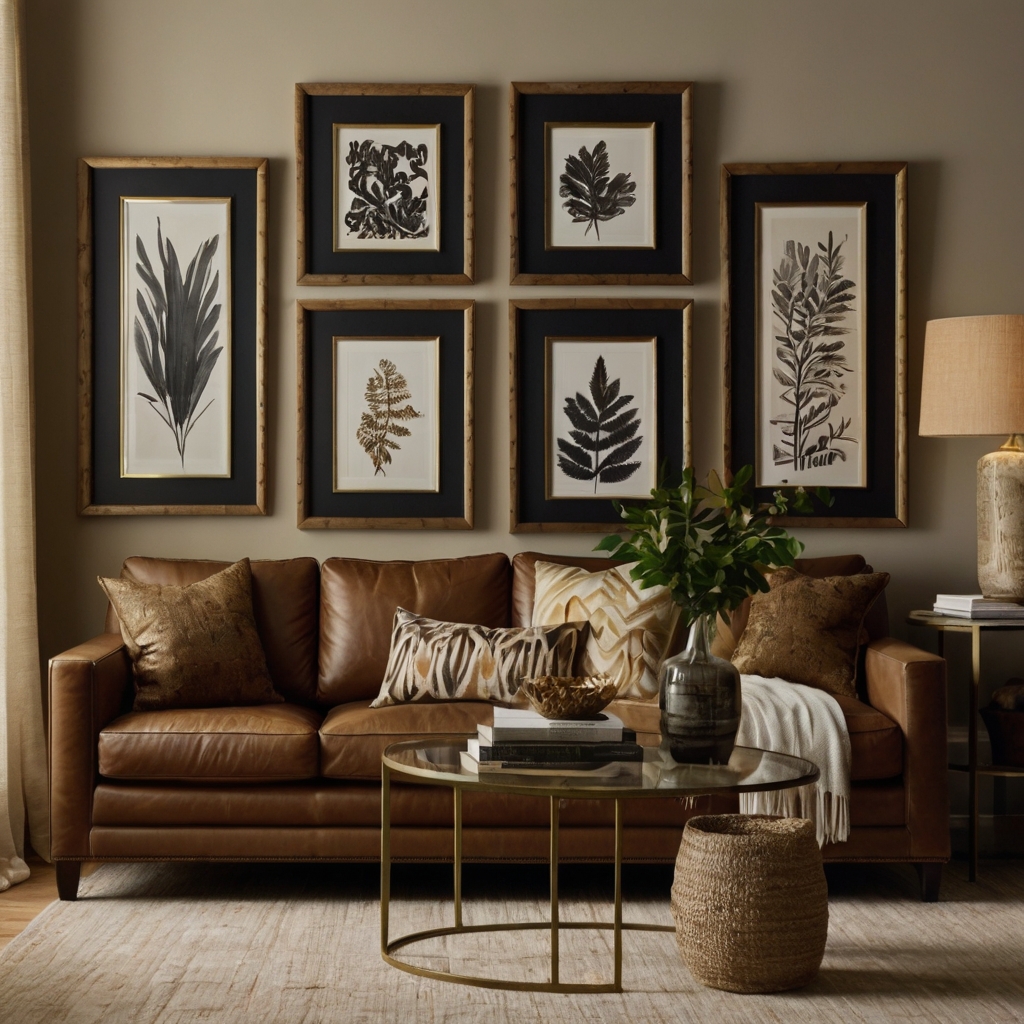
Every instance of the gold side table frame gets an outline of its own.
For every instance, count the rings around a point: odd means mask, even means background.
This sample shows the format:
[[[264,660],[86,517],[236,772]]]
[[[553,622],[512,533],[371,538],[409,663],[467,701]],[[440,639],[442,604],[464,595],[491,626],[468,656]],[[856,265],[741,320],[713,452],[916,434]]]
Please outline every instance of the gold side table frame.
[[[382,765],[381,881],[380,888],[381,958],[391,966],[414,975],[471,986],[506,990],[561,993],[622,993],[622,932],[627,931],[675,932],[675,926],[622,921],[623,799],[637,796],[631,791],[625,797],[587,789],[565,789],[550,797],[550,913],[548,921],[512,922],[465,925],[462,910],[462,784],[443,775],[433,779],[388,763],[388,754],[395,749],[453,740],[451,736],[398,743],[385,750]],[[391,892],[391,818],[390,794],[392,773],[410,781],[450,785],[453,791],[453,886],[454,920],[453,926],[416,931],[393,939],[389,938],[389,916]],[[569,798],[593,799],[597,795],[614,800],[614,883],[613,920],[609,922],[562,922],[559,916],[558,872],[559,862],[559,800]],[[415,966],[394,956],[397,951],[416,942],[446,936],[472,933],[546,930],[550,932],[550,968],[548,981],[522,981],[459,974]],[[592,929],[613,931],[613,981],[602,983],[562,982],[559,973],[559,934],[562,929]],[[778,785],[760,786],[756,789],[788,788],[817,780],[818,772],[814,765],[790,758],[810,770]],[[472,789],[537,796],[543,794],[529,788],[505,785],[486,785],[473,781]],[[665,797],[680,795],[672,791],[654,792],[648,795]],[[724,791],[737,791],[755,787],[719,787]]]
[[[945,616],[924,610],[911,611],[906,620],[908,624],[933,628],[937,631],[937,652],[940,657],[945,657],[945,633],[971,634],[971,676],[969,688],[968,749],[968,760],[966,764],[949,762],[948,769],[968,774],[968,876],[971,883],[977,880],[979,853],[979,777],[1024,777],[1024,768],[998,765],[978,765],[978,729],[979,693],[981,678],[981,635],[983,631],[1024,631],[1024,619],[973,619]]]

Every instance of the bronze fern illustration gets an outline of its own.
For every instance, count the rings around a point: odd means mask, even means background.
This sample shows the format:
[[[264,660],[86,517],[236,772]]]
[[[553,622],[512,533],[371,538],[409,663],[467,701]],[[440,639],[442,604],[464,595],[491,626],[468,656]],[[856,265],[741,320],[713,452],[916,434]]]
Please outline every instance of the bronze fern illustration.
[[[412,396],[405,377],[390,359],[381,359],[379,365],[368,381],[364,396],[370,412],[362,412],[360,424],[355,437],[374,465],[375,474],[386,475],[385,466],[392,463],[391,451],[401,451],[401,445],[393,438],[410,437],[412,431],[403,423],[424,416],[408,403]]]

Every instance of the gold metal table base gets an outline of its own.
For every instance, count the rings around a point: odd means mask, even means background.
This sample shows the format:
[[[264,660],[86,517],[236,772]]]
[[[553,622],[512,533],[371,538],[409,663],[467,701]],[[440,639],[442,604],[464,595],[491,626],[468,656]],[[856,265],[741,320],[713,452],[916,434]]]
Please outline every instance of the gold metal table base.
[[[622,931],[674,932],[674,926],[622,921],[621,877],[623,822],[621,799],[615,798],[614,881],[614,917],[612,922],[560,922],[559,916],[558,878],[559,850],[559,797],[550,796],[550,921],[464,925],[462,919],[462,788],[453,785],[454,860],[453,867],[454,926],[414,932],[389,941],[390,878],[391,870],[390,843],[390,768],[382,764],[381,888],[381,955],[385,962],[411,974],[464,985],[507,990],[573,993],[622,993]],[[418,967],[398,959],[393,954],[398,950],[419,941],[458,934],[539,930],[550,931],[551,964],[549,981],[533,982],[464,975]],[[614,980],[607,983],[568,983],[559,980],[559,932],[564,929],[592,929],[613,931]]]

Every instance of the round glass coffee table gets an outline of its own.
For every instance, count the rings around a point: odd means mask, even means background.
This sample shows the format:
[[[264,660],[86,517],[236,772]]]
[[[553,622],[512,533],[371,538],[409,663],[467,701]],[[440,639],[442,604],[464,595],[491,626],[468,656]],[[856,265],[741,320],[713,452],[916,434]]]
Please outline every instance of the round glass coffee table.
[[[594,778],[553,774],[497,778],[473,774],[461,767],[460,753],[466,749],[467,736],[434,736],[389,745],[382,755],[381,907],[381,955],[388,964],[413,974],[461,984],[510,990],[558,992],[622,992],[622,931],[675,931],[672,926],[622,921],[621,876],[623,832],[622,801],[649,798],[673,798],[786,789],[811,784],[819,778],[818,768],[811,762],[788,755],[745,747],[736,747],[728,765],[678,765],[656,750],[657,760],[644,761],[641,778]],[[550,917],[548,921],[464,925],[462,915],[462,794],[464,790],[550,797]],[[391,870],[390,837],[390,787],[392,776],[404,782],[449,786],[453,793],[454,852],[454,926],[413,932],[394,939],[388,938]],[[614,909],[612,922],[560,922],[558,900],[559,800],[576,798],[614,800]],[[412,943],[450,935],[515,930],[549,930],[551,958],[549,981],[522,981],[456,974],[417,966],[398,959],[394,953]],[[613,930],[614,974],[610,983],[566,983],[559,981],[559,930],[574,928]]]

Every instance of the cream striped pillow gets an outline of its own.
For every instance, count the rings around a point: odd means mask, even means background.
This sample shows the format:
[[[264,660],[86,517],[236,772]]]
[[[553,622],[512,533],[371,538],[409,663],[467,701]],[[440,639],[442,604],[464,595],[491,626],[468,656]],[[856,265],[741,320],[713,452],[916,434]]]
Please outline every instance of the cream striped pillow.
[[[628,564],[591,573],[579,567],[559,565],[537,561],[535,595],[532,619],[533,625],[550,625],[572,621],[589,621],[591,629],[578,666],[581,675],[603,674],[616,681],[620,698],[651,699],[658,694],[658,672],[679,615],[679,610],[667,588],[659,586],[641,590],[630,578]]]
[[[490,628],[479,625],[438,621],[398,608],[395,615],[389,658],[381,689],[371,708],[425,700],[468,700],[491,701],[513,706],[528,706],[527,698],[518,690],[523,679],[538,675],[570,676],[588,626],[583,622],[521,628]]]

